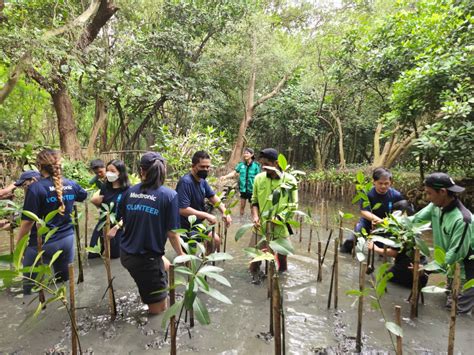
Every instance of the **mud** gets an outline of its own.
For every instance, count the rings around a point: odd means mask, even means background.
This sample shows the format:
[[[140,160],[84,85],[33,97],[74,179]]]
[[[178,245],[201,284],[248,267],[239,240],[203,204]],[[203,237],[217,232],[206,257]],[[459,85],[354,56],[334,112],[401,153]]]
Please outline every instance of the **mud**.
[[[323,279],[321,283],[316,282],[317,270],[316,247],[308,254],[309,227],[305,225],[301,244],[297,235],[292,239],[297,252],[289,257],[288,272],[281,275],[284,303],[287,354],[342,354],[354,352],[357,315],[357,303],[352,307],[354,299],[345,295],[346,290],[358,288],[358,264],[350,255],[342,254],[339,260],[339,306],[337,310],[326,308],[334,246],[331,242],[323,268]],[[217,264],[225,269],[224,275],[232,285],[230,289],[215,283],[211,284],[231,299],[233,304],[227,305],[200,295],[207,305],[211,319],[210,326],[201,326],[197,321],[194,329],[180,324],[177,341],[179,353],[228,354],[273,354],[273,340],[269,333],[269,308],[266,279],[262,271],[254,277],[247,271],[248,261],[242,250],[248,245],[249,235],[236,243],[233,236],[240,223],[245,223],[247,218],[237,218],[238,222],[229,231],[228,252],[234,256],[233,260]],[[76,299],[79,334],[83,351],[90,354],[169,353],[169,338],[164,341],[166,329],[161,328],[161,316],[149,316],[138,295],[134,282],[118,260],[111,261],[118,312],[116,321],[111,322],[108,313],[107,297],[102,299],[107,284],[104,266],[100,259],[85,260],[85,282],[76,286]],[[28,354],[35,353],[69,353],[71,331],[66,311],[51,303],[34,321],[27,317],[36,309],[36,300],[28,305],[34,296],[23,296],[18,289],[0,294],[0,320],[3,324],[0,348],[2,353]],[[444,307],[444,295],[426,294],[424,305],[420,305],[418,320],[409,321],[409,305],[406,301],[410,291],[389,283],[387,293],[381,302],[388,319],[393,321],[395,304],[402,307],[405,353],[436,354],[447,351],[449,313]],[[363,354],[393,354],[392,344],[379,312],[370,308],[370,299],[364,304],[363,334]],[[471,354],[473,318],[469,315],[457,317],[455,353]],[[332,201],[329,218],[330,224],[336,224],[335,214],[340,208],[355,213],[353,206],[339,206]],[[319,227],[312,240],[313,247],[319,238],[325,245],[329,232],[325,227]],[[313,215],[319,216],[319,203],[305,202],[306,206],[313,208]],[[174,254],[169,246],[168,256],[172,258]],[[353,226],[355,220],[346,224],[349,229]],[[438,282],[434,277],[430,284]]]

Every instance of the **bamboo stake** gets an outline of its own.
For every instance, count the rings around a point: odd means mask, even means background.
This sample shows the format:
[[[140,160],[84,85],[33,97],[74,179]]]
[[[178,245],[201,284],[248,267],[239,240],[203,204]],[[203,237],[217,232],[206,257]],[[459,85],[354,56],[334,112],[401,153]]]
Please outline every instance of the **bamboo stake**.
[[[274,340],[275,350],[275,354],[280,355],[282,352],[281,326],[281,309],[280,290],[278,274],[274,273],[272,285],[273,284],[272,300],[273,326]]]
[[[362,347],[362,327],[363,305],[363,295],[362,293],[364,289],[365,283],[365,277],[366,273],[367,265],[366,263],[361,263],[360,265],[359,276],[359,290],[361,293],[360,297],[359,295],[358,310],[358,320],[357,324],[356,347],[356,352],[360,354]]]
[[[71,334],[72,348],[72,354],[75,355],[77,354],[77,334],[76,317],[75,300],[75,296],[74,273],[74,266],[71,262],[68,266],[69,275],[70,299]]]
[[[330,309],[331,305],[332,296],[332,292],[334,283],[334,271],[335,273],[334,267],[334,263],[332,266],[331,276],[329,292],[328,299],[327,308]]]
[[[14,253],[15,246],[14,235],[14,217],[13,213],[10,217],[9,235],[10,239],[10,254],[13,255]]]
[[[112,276],[110,264],[110,241],[107,235],[110,229],[110,216],[107,212],[105,227],[104,225],[104,249],[105,253],[104,258],[104,264],[106,269],[108,284],[109,305],[111,317],[112,322],[116,317],[116,306],[112,281]]]
[[[326,243],[325,248],[322,259],[321,263],[321,267],[323,265],[325,258],[329,245],[333,232],[333,231],[331,228],[329,236]]]
[[[352,255],[352,259],[355,259],[356,254],[357,238],[358,237],[354,236],[352,249],[351,253]]]
[[[334,244],[335,248],[334,253],[334,308],[337,309],[338,307],[338,257],[339,243],[337,239],[335,239],[335,243]]]
[[[342,227],[343,221],[342,217],[339,216],[339,244],[342,244],[343,242],[343,229]]]
[[[224,235],[224,245],[223,252],[226,252],[226,248],[228,232],[227,226],[225,222],[223,223]]]
[[[43,304],[43,309],[46,308],[45,299],[44,289],[40,288],[38,294],[39,302]],[[42,236],[38,234],[37,235],[37,249],[38,255],[42,250]],[[43,264],[43,256],[41,256],[40,259],[40,263]]]
[[[170,319],[170,328],[171,346],[170,353],[171,355],[175,355],[177,354],[176,343],[176,337],[177,333],[176,324],[176,318],[177,317],[173,316]],[[170,291],[169,295],[170,299],[170,307],[174,305],[175,303],[175,284],[174,265],[171,264],[169,267],[169,283]]]
[[[309,236],[308,249],[308,253],[312,252],[311,251],[312,240],[313,228],[311,224],[310,226],[310,232]]]
[[[321,254],[322,250],[322,246],[321,241],[318,241],[318,269],[317,278],[317,282],[321,282],[322,280],[322,256]]]
[[[320,219],[321,229],[323,225],[324,207],[324,199],[321,200],[321,206]]]
[[[396,323],[400,328],[401,326],[401,307],[397,305],[396,307],[395,305],[395,319]],[[401,355],[403,354],[402,345],[402,338],[401,336],[397,336],[397,342],[396,351],[396,355]]]
[[[76,236],[77,262],[78,260],[78,277],[77,282],[78,284],[84,281],[83,267],[82,264],[82,256],[80,240],[80,231],[79,227],[78,210],[76,205],[74,205],[74,228]]]
[[[303,216],[300,216],[299,221],[300,222],[299,229],[299,241],[301,244],[302,240],[302,232],[303,220]]]
[[[420,250],[417,248],[415,248],[415,253],[413,267],[413,279],[412,292],[410,300],[411,306],[410,315],[410,319],[415,319],[418,315],[418,303],[419,285],[418,287],[419,281],[419,272],[420,254]]]
[[[85,217],[84,228],[84,245],[86,249],[88,246],[88,208],[88,204],[87,199],[84,203],[84,213]]]
[[[384,244],[383,251],[383,263],[386,263],[388,261],[387,252],[387,245]]]
[[[271,298],[272,288],[271,282],[272,284],[273,270],[270,264],[268,271],[268,281],[267,298]],[[267,246],[269,252],[271,253],[270,246],[269,248],[270,242],[271,235],[270,237],[270,235],[271,221],[266,221],[266,231],[265,229]],[[272,262],[268,263],[271,264],[271,263]]]
[[[325,218],[326,226],[326,230],[329,230],[329,211],[328,213],[329,208],[328,205],[329,207],[329,202],[330,201],[326,200],[326,214],[325,216],[326,220]]]
[[[452,288],[452,300],[450,316],[449,332],[448,343],[448,355],[453,355],[454,353],[455,331],[456,319],[458,296],[460,285],[460,267],[459,263],[456,263]]]

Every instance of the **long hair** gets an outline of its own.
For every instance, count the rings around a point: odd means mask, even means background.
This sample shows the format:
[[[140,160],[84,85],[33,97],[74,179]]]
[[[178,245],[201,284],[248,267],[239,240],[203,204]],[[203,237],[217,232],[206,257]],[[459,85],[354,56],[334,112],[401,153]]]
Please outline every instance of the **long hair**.
[[[166,174],[166,167],[164,163],[160,159],[156,159],[151,165],[145,166],[141,165],[142,173],[143,171],[143,176],[141,188],[142,191],[146,191],[148,189],[156,189],[163,185],[165,180]]]
[[[127,170],[125,163],[121,160],[114,159],[110,161],[109,161],[106,166],[112,165],[117,169],[119,174],[118,181],[120,183],[120,187],[121,189],[125,189],[129,187],[130,185]],[[106,183],[107,188],[113,189],[113,185],[114,184],[108,181]]]
[[[56,192],[59,205],[59,213],[63,214],[65,210],[65,205],[63,199],[63,188],[61,168],[60,159],[61,161],[61,155],[59,151],[50,149],[46,149],[38,153],[36,160],[37,165],[40,171],[45,171],[51,176],[54,187]]]

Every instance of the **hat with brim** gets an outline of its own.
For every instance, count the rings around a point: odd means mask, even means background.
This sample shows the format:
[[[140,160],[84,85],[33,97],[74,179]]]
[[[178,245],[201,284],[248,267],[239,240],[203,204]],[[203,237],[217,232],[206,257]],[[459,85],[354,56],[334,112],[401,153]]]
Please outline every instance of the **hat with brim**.
[[[424,182],[424,186],[430,187],[437,190],[444,188],[450,191],[460,193],[458,192],[462,192],[466,189],[454,183],[454,181],[447,173],[433,173],[427,176]]]
[[[261,158],[265,158],[271,161],[276,161],[278,158],[278,151],[275,149],[271,148],[267,148],[260,151],[259,156]]]
[[[34,170],[29,170],[24,172],[20,175],[20,176],[18,180],[15,181],[14,185],[18,187],[22,185],[26,181],[35,178],[35,179],[39,179],[41,176],[39,172]]]
[[[140,166],[147,168],[149,167],[157,160],[161,161],[164,164],[166,160],[163,157],[160,153],[154,152],[146,152],[142,157],[140,162]]]

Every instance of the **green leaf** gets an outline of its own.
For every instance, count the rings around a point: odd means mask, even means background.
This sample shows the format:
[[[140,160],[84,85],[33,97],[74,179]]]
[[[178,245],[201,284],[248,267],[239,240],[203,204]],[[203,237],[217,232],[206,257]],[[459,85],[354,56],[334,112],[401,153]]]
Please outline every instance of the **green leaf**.
[[[193,255],[192,255],[186,254],[188,255],[183,255],[175,257],[174,261],[173,259],[173,264],[175,265],[181,263],[185,263],[191,260],[200,260],[197,256]]]
[[[277,205],[280,199],[281,194],[280,190],[276,189],[275,189],[272,194],[272,205]]]
[[[428,246],[425,241],[420,238],[415,237],[415,241],[417,246],[420,250],[420,251],[424,256],[429,257],[430,255],[429,247]]]
[[[353,204],[354,204],[361,200],[366,201],[367,201],[368,198],[367,197],[364,193],[360,192],[358,192],[354,197],[351,202]]]
[[[386,329],[395,335],[401,337],[403,337],[403,331],[401,327],[395,323],[391,322],[386,322],[385,325]]]
[[[286,159],[284,155],[280,153],[278,156],[278,163],[280,167],[283,171],[286,171],[288,164]]]
[[[13,264],[15,269],[18,270],[21,266],[22,261],[23,257],[27,244],[29,240],[29,234],[23,237],[18,243],[15,249],[13,257]]]
[[[209,291],[209,285],[205,279],[205,277],[203,276],[196,276],[196,278],[195,279],[197,284],[202,291]]]
[[[444,270],[444,268],[440,265],[434,260],[423,266],[423,269],[427,271],[438,272],[443,272]]]
[[[55,234],[59,227],[56,227],[50,230],[49,231],[46,235],[44,240],[44,244],[45,243]]]
[[[421,292],[428,293],[444,293],[449,290],[436,286],[427,286],[423,288],[422,287]]]
[[[197,294],[194,290],[195,283],[192,279],[189,283],[185,292],[184,299],[184,304],[187,310],[191,310],[195,299]]]
[[[187,275],[194,275],[194,274],[191,269],[187,268],[189,267],[182,266],[178,266],[174,268],[174,272]]]
[[[275,260],[275,256],[271,253],[267,252],[263,252],[255,257],[251,260],[251,263],[260,261],[264,261],[268,260],[269,261],[273,261]]]
[[[172,318],[170,317],[176,316],[183,304],[183,300],[177,302],[167,309],[163,315],[163,317],[161,325],[163,329],[165,329],[169,320]]]
[[[50,230],[48,226],[44,225],[43,225],[37,229],[37,234],[40,236],[44,235],[46,233]]]
[[[203,290],[201,290],[201,291],[218,300],[226,304],[232,304],[231,300],[221,293],[216,289],[212,288],[210,288],[209,291]]]
[[[249,224],[245,224],[238,229],[235,235],[235,241],[236,241],[240,240],[245,233],[249,230],[253,228],[254,224],[252,223],[247,223]]]
[[[198,274],[206,274],[209,272],[221,272],[225,270],[221,268],[211,265],[205,265],[199,270]]]
[[[33,318],[36,318],[40,313],[43,308],[43,303],[39,302],[39,303],[34,313],[33,314]]]
[[[470,288],[474,287],[474,279],[470,279],[472,280],[467,281],[464,285],[462,289],[464,291],[465,291]]]
[[[197,297],[194,301],[193,306],[194,313],[196,317],[200,324],[205,325],[211,324],[210,323],[210,319],[208,311],[203,302],[198,298]]]
[[[23,210],[22,213],[27,217],[33,220],[39,224],[41,224],[41,219],[32,212],[25,210]]]
[[[372,208],[373,212],[374,211],[378,209],[383,205],[379,202],[380,203],[376,203]]]
[[[190,215],[189,217],[188,215],[188,221],[191,226],[193,226],[197,219],[198,218],[194,215]]]
[[[441,265],[445,264],[445,260],[446,254],[443,248],[439,247],[440,246],[435,246],[434,253],[434,260],[435,260],[437,264]]]
[[[270,248],[274,251],[280,254],[285,255],[289,255],[293,254],[294,250],[294,249],[289,239],[290,238],[281,237],[270,241]]]
[[[5,255],[0,255],[0,262],[7,263],[12,263],[13,261],[13,254],[3,254]]]
[[[47,223],[51,220],[59,213],[59,209],[52,211],[46,215],[45,219],[44,217],[44,222]]]
[[[53,263],[58,259],[60,255],[63,251],[64,250],[60,250],[56,251],[54,255],[53,255],[49,264],[50,267],[52,267]]]
[[[219,261],[228,260],[232,260],[233,258],[230,254],[221,252],[214,252],[214,253],[207,255],[206,258],[209,261]]]
[[[365,179],[364,175],[362,171],[358,171],[356,175],[356,179],[359,184],[363,184],[365,180]]]
[[[207,272],[206,275],[208,277],[213,279],[222,284],[226,286],[231,287],[231,285],[227,279],[221,275],[216,273],[211,272]]]
[[[175,229],[171,231],[175,233],[177,234],[182,235],[183,235],[187,233],[189,231],[186,229]]]
[[[344,213],[342,216],[343,219],[350,219],[354,218],[354,215],[350,213]]]

